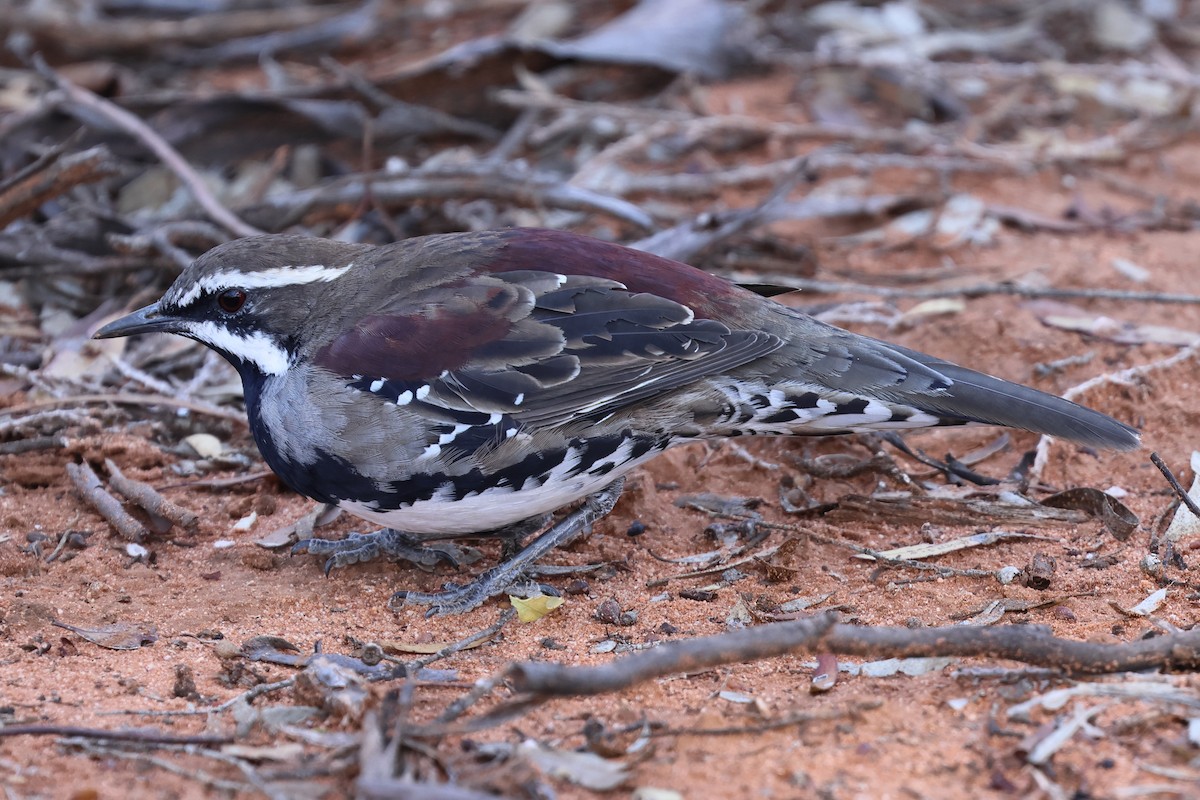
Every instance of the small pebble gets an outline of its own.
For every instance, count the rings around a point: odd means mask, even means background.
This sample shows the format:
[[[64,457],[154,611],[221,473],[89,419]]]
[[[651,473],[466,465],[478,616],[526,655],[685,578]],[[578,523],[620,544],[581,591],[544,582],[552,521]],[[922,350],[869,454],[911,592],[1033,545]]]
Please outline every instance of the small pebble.
[[[1014,582],[1021,573],[1020,568],[1013,566],[1005,566],[996,571],[996,579],[1003,585],[1008,585]]]
[[[594,613],[594,617],[599,621],[605,624],[618,624],[622,612],[619,603],[614,599],[608,599],[601,602],[597,607]]]

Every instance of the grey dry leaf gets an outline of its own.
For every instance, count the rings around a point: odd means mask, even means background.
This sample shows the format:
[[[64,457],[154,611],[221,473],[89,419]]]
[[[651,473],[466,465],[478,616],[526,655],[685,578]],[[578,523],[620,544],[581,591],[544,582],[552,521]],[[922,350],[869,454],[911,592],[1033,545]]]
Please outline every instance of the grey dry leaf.
[[[55,620],[52,624],[73,632],[86,640],[105,648],[117,650],[134,650],[156,641],[158,637],[156,628],[153,624],[137,623],[117,623],[91,628],[74,626]]]
[[[899,674],[914,677],[940,670],[953,663],[956,659],[948,657],[931,657],[929,658],[894,658],[864,663],[859,666],[858,673],[865,677],[887,677]]]
[[[1008,531],[991,531],[964,536],[944,542],[932,543],[920,543],[878,552],[879,557],[901,560],[922,560],[970,548],[989,545],[1012,539],[1033,539],[1058,541],[1058,539],[1039,535]],[[856,558],[869,561],[875,561],[877,556],[869,554],[856,554]]]
[[[1163,344],[1173,346],[1190,346],[1200,341],[1200,333],[1160,325],[1142,324],[1115,319],[1056,301],[1034,301],[1022,305],[1034,313],[1045,326],[1076,332],[1121,344]]]
[[[250,638],[241,645],[241,652],[246,659],[253,661],[263,661],[292,666],[299,664],[306,657],[301,655],[292,655],[301,653],[300,648],[281,637],[265,635]]]
[[[557,749],[526,739],[518,748],[517,752],[520,757],[547,774],[594,791],[610,791],[624,784],[629,776],[628,767],[622,762],[605,759],[593,753],[584,753]]]
[[[632,792],[631,800],[684,800],[684,795],[680,792],[673,790],[657,787],[639,787]]]
[[[1128,614],[1138,616],[1148,616],[1156,612],[1166,598],[1168,593],[1165,587],[1153,592],[1137,604],[1127,611]]]
[[[541,48],[557,57],[594,61],[652,66],[671,72],[688,72],[707,77],[719,77],[729,72],[736,57],[732,35],[746,24],[746,16],[739,6],[719,0],[642,0],[637,5],[612,21],[574,40],[541,43]]]
[[[330,504],[320,504],[295,522],[275,529],[253,542],[263,548],[272,549],[288,545],[299,539],[306,539],[311,538],[316,528],[330,524],[341,516],[343,510]]]
[[[255,762],[268,761],[281,763],[298,760],[304,753],[304,746],[297,742],[284,742],[271,745],[264,745],[260,746],[237,744],[224,745],[221,749],[222,753],[229,756]]]

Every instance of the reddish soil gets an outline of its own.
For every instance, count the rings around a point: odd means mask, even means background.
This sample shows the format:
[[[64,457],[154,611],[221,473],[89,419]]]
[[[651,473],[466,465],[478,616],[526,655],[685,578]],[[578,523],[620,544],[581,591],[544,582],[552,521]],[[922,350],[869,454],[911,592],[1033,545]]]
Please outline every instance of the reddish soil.
[[[6,723],[155,729],[177,735],[233,732],[233,716],[113,716],[131,710],[181,710],[224,702],[254,685],[294,676],[296,668],[224,657],[219,643],[280,636],[306,651],[353,654],[359,642],[453,642],[494,622],[508,602],[500,598],[462,616],[426,620],[420,607],[390,611],[385,603],[396,588],[434,589],[459,575],[388,564],[357,565],[324,578],[319,561],[263,549],[252,540],[305,514],[311,505],[265,478],[213,492],[173,473],[180,430],[167,411],[133,407],[108,430],[53,451],[0,458],[0,718]],[[1041,481],[1053,487],[1117,487],[1142,524],[1129,540],[1119,543],[1097,523],[1024,529],[1050,538],[1012,541],[944,556],[937,563],[963,569],[1026,565],[1040,552],[1058,565],[1048,589],[962,576],[917,582],[914,571],[883,572],[837,547],[804,539],[805,531],[877,549],[972,534],[978,527],[790,517],[780,509],[778,486],[794,455],[871,454],[854,438],[738,442],[755,457],[782,466],[773,472],[720,445],[678,448],[636,473],[616,510],[585,540],[547,559],[553,564],[614,563],[617,567],[587,578],[590,588],[535,624],[510,623],[489,643],[432,665],[458,671],[451,686],[420,685],[412,697],[411,719],[430,721],[471,684],[523,659],[599,665],[616,657],[593,649],[606,639],[636,645],[725,632],[736,607],[763,608],[800,596],[829,595],[815,610],[834,607],[861,625],[948,625],[999,597],[1052,602],[1002,620],[1047,626],[1060,637],[1126,643],[1158,630],[1150,621],[1121,615],[1161,585],[1139,568],[1151,535],[1173,498],[1147,454],[1157,451],[1187,485],[1198,423],[1194,360],[1122,384],[1105,384],[1078,399],[1142,429],[1146,448],[1132,453],[1098,453],[1055,442]],[[1048,779],[1073,797],[1128,797],[1133,787],[1169,783],[1162,796],[1200,796],[1182,706],[1085,698],[1020,719],[1007,717],[1009,707],[1071,682],[1009,662],[964,659],[919,677],[842,676],[830,692],[811,692],[812,655],[800,654],[657,679],[614,695],[553,701],[495,728],[442,739],[436,749],[461,785],[495,788],[516,797],[532,772],[487,765],[470,750],[484,742],[534,740],[568,750],[584,745],[584,723],[592,719],[612,731],[643,721],[668,731],[631,756],[627,787],[661,787],[691,798],[1041,797],[1038,781]],[[857,330],[1059,394],[1097,375],[1162,360],[1177,351],[1172,345],[1119,345],[1042,325],[1027,302],[1007,295],[969,299],[959,313],[919,319],[899,330],[863,324]],[[1023,232],[1006,226],[992,245],[949,252],[962,283],[1030,280],[1046,286],[1195,293],[1194,233]],[[0,781],[12,797],[207,797],[219,793],[195,778],[197,769],[231,781],[245,780],[238,769],[171,750],[153,753],[186,774],[62,744],[54,737],[0,737]],[[751,565],[744,580],[719,588],[710,602],[682,598],[679,591],[717,582],[720,576],[647,586],[691,567],[662,561],[717,549],[704,532],[711,519],[673,504],[680,496],[701,492],[758,497],[765,520],[797,528],[795,534],[772,532],[761,548],[798,534],[801,542],[785,563],[795,577],[778,583]],[[199,531],[148,541],[153,563],[132,561],[122,540],[70,489],[62,465],[78,455],[100,464],[105,456],[201,516]],[[1080,199],[1092,210],[1119,215],[1145,204],[1083,174],[1069,187],[1049,172],[954,177],[954,189],[1057,219]],[[883,281],[942,264],[944,255],[925,245],[894,250],[837,247],[827,238],[851,232],[845,222],[774,225],[773,235],[816,249],[819,277],[833,279],[848,270]],[[1180,202],[1197,197],[1200,144],[1185,142],[1106,170],[1152,194]],[[351,795],[354,773],[321,774],[328,748],[306,746],[306,756],[259,768],[296,776],[282,796]],[[1107,300],[1076,303],[1094,314],[1200,332],[1200,307]],[[718,112],[737,94],[750,114],[760,108],[788,119],[790,80],[765,78],[713,87],[708,102]],[[1100,709],[1035,776],[1025,754],[1043,727],[1090,705]],[[154,625],[158,641],[134,650],[104,649],[54,625],[55,621],[89,629],[117,623]],[[906,441],[932,455],[964,454],[994,439],[995,430],[978,428],[914,433]],[[28,533],[40,531],[54,540],[67,530],[89,531],[88,546],[50,564],[22,550]],[[1198,603],[1184,572],[1155,616],[1182,629],[1193,625]],[[811,497],[825,501],[900,486],[871,475],[813,483]],[[1014,433],[1009,447],[975,468],[1003,478],[1037,442],[1035,434]],[[197,416],[192,430],[209,430],[260,466],[245,427]],[[627,628],[601,623],[593,613],[608,598],[638,615]],[[872,192],[911,189],[912,172],[874,175]],[[1133,261],[1151,273],[1138,285],[1111,267],[1114,257]],[[258,707],[309,702],[290,688],[254,701]],[[197,696],[174,697],[179,667],[191,668]],[[1034,366],[1086,353],[1094,357],[1043,376]],[[308,723],[323,731],[359,731],[361,718]],[[594,794],[562,780],[545,777],[562,799]],[[240,741],[264,745],[292,740],[258,729]],[[382,706],[397,683],[371,685],[371,704]],[[795,305],[850,299],[799,294],[783,298]],[[1194,699],[1197,680],[1187,674],[1168,679]],[[10,381],[6,405],[36,400]],[[467,569],[473,575],[494,561],[499,548],[485,544],[485,560]],[[901,467],[934,482],[927,469],[897,454]],[[232,526],[254,509],[260,517],[250,532]],[[341,534],[357,526],[345,517],[321,534]],[[758,195],[729,195],[729,205],[753,205]],[[771,721],[802,714],[807,720],[776,729]],[[634,519],[646,525],[643,536],[626,535]],[[724,699],[720,692],[746,694],[749,704]],[[744,731],[706,736],[706,730],[728,726]],[[204,478],[236,477],[247,470],[225,470]],[[422,778],[449,779],[431,768]]]

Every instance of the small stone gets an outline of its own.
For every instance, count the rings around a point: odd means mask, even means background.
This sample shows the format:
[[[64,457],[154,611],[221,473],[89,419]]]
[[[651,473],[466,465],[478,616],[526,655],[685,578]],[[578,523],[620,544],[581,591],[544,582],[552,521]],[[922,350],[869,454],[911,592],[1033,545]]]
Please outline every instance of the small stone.
[[[619,620],[622,612],[620,605],[615,599],[608,599],[601,602],[595,610],[594,615],[597,620],[605,624],[619,624]]]
[[[239,646],[233,642],[227,639],[219,639],[213,646],[213,652],[219,659],[229,660],[241,658],[243,654]]]
[[[1011,566],[1005,566],[997,570],[995,574],[998,581],[1003,585],[1009,585],[1019,577],[1022,571],[1017,567]]]

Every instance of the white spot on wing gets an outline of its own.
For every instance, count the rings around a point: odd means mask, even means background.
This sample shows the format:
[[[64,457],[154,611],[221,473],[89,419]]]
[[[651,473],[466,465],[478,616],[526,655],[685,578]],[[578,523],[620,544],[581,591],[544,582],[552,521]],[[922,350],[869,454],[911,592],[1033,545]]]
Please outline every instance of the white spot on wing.
[[[425,384],[417,388],[415,395],[417,400],[423,400],[429,395],[431,388],[429,384]]]
[[[406,390],[397,397],[396,404],[402,406],[409,404],[413,399],[413,392],[410,390]]]
[[[381,391],[384,385],[385,381],[382,379],[375,379],[370,385],[369,390],[373,393],[377,393]]]
[[[467,424],[455,424],[455,425],[452,431],[440,435],[438,445],[444,445],[449,444],[455,440],[459,434],[464,432],[474,426]]]

